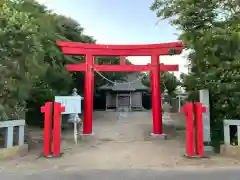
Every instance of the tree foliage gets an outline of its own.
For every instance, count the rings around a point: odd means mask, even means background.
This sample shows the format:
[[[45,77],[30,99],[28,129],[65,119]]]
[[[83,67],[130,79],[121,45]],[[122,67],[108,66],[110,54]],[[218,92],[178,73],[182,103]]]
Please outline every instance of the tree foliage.
[[[35,18],[30,15],[29,13],[20,11],[18,10],[19,6],[15,7],[15,5],[19,5],[19,2],[5,1],[1,1],[0,8],[0,13],[1,19],[0,24],[1,52],[1,65],[0,70],[1,74],[0,85],[1,90],[0,109],[1,118],[5,120],[9,118],[14,118],[22,113],[26,98],[28,98],[29,92],[34,83],[38,82],[39,77],[46,73],[46,64],[39,60],[44,57],[44,50],[41,44],[41,40],[38,36],[38,26],[36,23]]]
[[[240,0],[155,0],[151,8],[156,13],[159,18],[165,19],[169,19],[173,25],[177,27],[181,33],[180,38],[192,51],[188,58],[190,63],[189,70],[189,74],[182,75],[184,88],[189,92],[191,100],[198,101],[198,90],[201,89],[206,88],[210,90],[211,105],[211,121],[213,126],[218,129],[222,127],[221,122],[225,119],[240,119],[240,70],[240,4]],[[220,136],[213,130],[213,137],[215,132],[216,136]]]
[[[83,33],[84,29],[76,20],[60,15],[56,14],[50,11],[44,6],[33,0],[4,0],[0,2],[0,36],[1,40],[0,53],[1,57],[0,64],[0,70],[1,74],[0,81],[0,120],[18,119],[23,116],[27,110],[27,119],[31,119],[31,121],[39,121],[35,118],[40,116],[40,107],[48,100],[53,100],[55,95],[68,94],[73,87],[77,87],[82,95],[84,80],[84,73],[80,72],[72,73],[67,72],[65,66],[67,64],[79,63],[84,61],[84,57],[78,56],[64,56],[60,50],[56,45],[56,40],[72,41],[76,41],[84,43],[95,43],[94,38]],[[115,64],[120,62],[119,57],[98,57],[96,61],[100,63],[106,63]],[[112,73],[108,74],[108,79],[117,79],[125,74],[117,74]],[[106,82],[96,76],[95,82],[96,86]]]
[[[173,73],[167,72],[161,72],[160,75],[160,79],[161,93],[163,93],[166,89],[167,91],[169,95],[169,96],[173,97],[175,96],[175,92],[176,88],[180,85],[180,82]],[[149,88],[150,86],[151,81],[150,79],[149,72],[145,77],[144,75],[143,81],[142,79],[144,85],[148,86]]]
[[[84,62],[84,56],[64,56],[60,49],[56,45],[56,40],[71,41],[75,41],[85,43],[96,43],[94,38],[85,34],[84,29],[77,21],[71,18],[56,14],[50,11],[44,6],[38,3],[34,0],[2,0],[0,3],[0,39],[1,37],[0,52],[1,57],[0,64],[0,93],[0,120],[7,120],[23,118],[26,113],[26,119],[29,124],[41,121],[40,107],[47,101],[52,101],[55,95],[65,95],[70,93],[72,89],[76,87],[79,91],[79,94],[83,94],[84,80],[84,72],[78,72],[70,73],[66,71],[65,65]],[[95,62],[99,64],[120,64],[120,57],[96,57]],[[111,81],[122,79],[127,73],[113,73],[100,73]],[[95,74],[95,87],[109,82],[100,76],[97,71]],[[129,64],[128,60],[125,61]]]

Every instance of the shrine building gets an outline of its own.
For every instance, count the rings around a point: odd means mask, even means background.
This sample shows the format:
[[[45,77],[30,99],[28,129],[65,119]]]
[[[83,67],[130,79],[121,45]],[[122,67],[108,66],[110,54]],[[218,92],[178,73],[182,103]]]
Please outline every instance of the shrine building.
[[[142,103],[142,94],[149,91],[149,87],[143,85],[138,73],[130,73],[121,81],[117,81],[116,84],[106,84],[102,86],[101,86],[97,89],[102,92],[105,92],[106,98],[106,111],[113,110],[119,111],[123,108],[127,108],[130,111],[140,111],[144,110]]]

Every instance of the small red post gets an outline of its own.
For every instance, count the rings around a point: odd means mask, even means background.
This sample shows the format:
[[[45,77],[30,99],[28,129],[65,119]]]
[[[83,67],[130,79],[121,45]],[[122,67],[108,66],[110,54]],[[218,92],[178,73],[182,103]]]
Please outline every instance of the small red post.
[[[46,102],[44,106],[41,107],[41,112],[44,113],[44,146],[43,153],[44,157],[48,157],[50,155],[51,151],[51,147],[52,131],[51,133],[52,129],[52,102]]]
[[[121,62],[120,60],[120,65],[126,65],[126,56],[120,56]]]
[[[56,102],[54,102],[54,115],[53,132],[53,156],[55,157],[59,157],[60,155],[60,145],[61,137],[60,139],[61,133],[61,113],[65,111],[65,107],[62,107],[60,103]]]
[[[196,126],[196,154],[200,157],[204,157],[204,151],[203,134],[203,118],[202,113],[205,112],[206,112],[206,108],[201,106],[203,105],[199,102],[195,102],[197,103],[194,103],[195,116]]]
[[[186,121],[186,156],[189,157],[193,157],[195,155],[194,148],[194,130],[193,113],[193,103],[192,103],[186,102],[188,103],[185,103],[182,109],[182,113],[183,112],[185,113]]]

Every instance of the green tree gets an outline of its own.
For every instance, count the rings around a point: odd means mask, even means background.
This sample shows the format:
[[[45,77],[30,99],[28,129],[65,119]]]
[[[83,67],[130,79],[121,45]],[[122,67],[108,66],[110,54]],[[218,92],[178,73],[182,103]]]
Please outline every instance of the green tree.
[[[167,90],[170,97],[174,97],[175,95],[175,93],[174,93],[176,89],[180,84],[180,82],[173,73],[167,72],[161,72],[160,75],[160,79],[161,93],[162,93],[166,90]],[[144,75],[143,81],[142,79],[143,84],[149,87],[150,87],[151,79],[150,81],[149,73],[147,73],[145,77]]]
[[[183,79],[183,84],[193,100],[198,100],[197,94],[199,89],[206,88],[210,90],[211,106],[211,117],[213,144],[219,147],[220,136],[219,132],[222,126],[222,121],[225,119],[240,119],[240,107],[239,102],[240,98],[239,94],[240,90],[240,70],[240,33],[240,1],[238,0],[155,0],[151,8],[156,13],[159,18],[165,19],[169,19],[173,25],[177,27],[181,33],[180,38],[192,51],[189,57],[190,65],[190,73],[187,75],[182,75]]]
[[[15,6],[16,2],[4,0],[0,4],[0,14],[1,18],[0,23],[0,31],[1,45],[0,52],[1,56],[0,67],[1,76],[0,81],[0,90],[1,94],[0,99],[0,116],[1,120],[13,119],[18,118],[24,114],[25,106],[25,101],[29,96],[29,92],[34,83],[38,81],[40,76],[42,76],[46,71],[46,66],[41,60],[44,55],[44,50],[41,45],[41,41],[38,37],[38,27],[36,23],[34,18],[30,16],[30,14],[18,10]]]
[[[106,79],[113,81],[122,80],[124,80],[124,77],[129,73],[123,72],[106,72],[108,73],[100,72],[95,72],[96,81],[95,85],[98,86],[100,86],[104,84],[109,83]],[[112,56],[103,56],[99,57],[96,57],[95,63],[98,64],[120,64],[121,60],[120,57]],[[131,64],[131,63],[127,58],[126,60],[126,64]],[[104,76],[105,78],[101,77]]]
[[[26,109],[28,123],[39,121],[35,118],[41,117],[40,108],[48,99],[52,101],[55,95],[68,94],[74,86],[80,90],[80,95],[83,92],[84,76],[83,72],[70,73],[66,71],[65,64],[72,64],[84,62],[84,56],[64,56],[60,49],[56,45],[56,40],[71,41],[76,41],[84,43],[95,43],[94,38],[85,34],[84,29],[79,23],[72,19],[61,15],[58,15],[48,10],[45,6],[41,5],[34,0],[4,0],[0,2],[0,35],[1,41],[0,52],[1,56],[0,65],[0,70],[1,74],[0,81],[0,120],[15,119],[24,116]],[[95,60],[104,63],[107,61],[111,64],[115,64],[120,62],[119,57],[99,57]],[[121,78],[124,74],[118,74],[110,73],[107,78],[115,80]],[[96,86],[104,82],[104,81],[96,75]]]

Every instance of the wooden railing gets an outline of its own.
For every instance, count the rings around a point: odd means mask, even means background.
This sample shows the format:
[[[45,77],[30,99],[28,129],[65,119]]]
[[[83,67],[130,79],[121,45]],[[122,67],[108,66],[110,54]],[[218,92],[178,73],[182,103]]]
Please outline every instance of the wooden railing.
[[[4,148],[9,148],[13,147],[14,137],[14,127],[17,127],[17,145],[23,145],[24,143],[24,134],[25,120],[12,120],[10,121],[0,121],[0,128],[4,128],[5,132],[4,137]]]
[[[224,121],[224,143],[226,146],[230,146],[231,145],[230,138],[230,126],[237,126],[237,133],[238,141],[237,139],[238,143],[238,146],[240,146],[240,120],[233,120],[227,119],[225,120]]]

